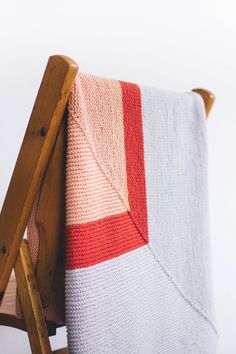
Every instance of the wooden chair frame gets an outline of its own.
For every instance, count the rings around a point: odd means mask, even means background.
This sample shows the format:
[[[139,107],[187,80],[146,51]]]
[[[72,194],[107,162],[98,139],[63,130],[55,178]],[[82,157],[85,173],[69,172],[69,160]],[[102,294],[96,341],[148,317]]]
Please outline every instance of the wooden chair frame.
[[[48,304],[52,287],[52,282],[58,262],[63,264],[64,259],[65,181],[65,136],[66,120],[65,113],[69,96],[78,68],[77,64],[70,58],[59,55],[50,57],[41,83],[19,154],[0,215],[0,306],[1,304],[13,269],[14,269],[23,316],[23,320],[19,320],[15,317],[10,315],[0,316],[0,324],[15,327],[27,331],[31,347],[32,353],[36,354],[61,353],[67,353],[67,348],[62,349],[52,352],[48,336],[55,334],[57,329],[61,324],[52,323],[44,318],[43,310]],[[38,196],[38,208],[36,220],[40,235],[39,257],[37,261],[37,268],[34,270],[27,240],[23,238],[31,211]],[[214,99],[214,95],[205,89],[193,89],[201,95],[205,103],[206,115],[210,112]]]

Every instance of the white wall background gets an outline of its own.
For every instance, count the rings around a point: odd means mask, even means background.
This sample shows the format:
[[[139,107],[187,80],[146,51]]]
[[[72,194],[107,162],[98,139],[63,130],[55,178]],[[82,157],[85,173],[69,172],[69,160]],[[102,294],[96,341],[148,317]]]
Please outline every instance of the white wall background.
[[[48,57],[53,54],[65,54],[75,59],[79,64],[81,71],[167,89],[186,91],[196,87],[204,87],[215,93],[217,99],[208,121],[209,151],[209,179],[212,241],[213,277],[217,320],[220,337],[218,354],[236,354],[236,219],[235,212],[236,190],[236,115],[235,111],[236,95],[236,2],[232,0],[173,0],[111,1],[105,0],[93,1],[57,0],[45,1],[9,0],[1,3],[0,14],[0,110],[0,207],[3,200],[38,88]],[[5,354],[16,353],[30,353],[27,337],[25,333],[12,329],[0,327],[0,352]],[[66,343],[65,330],[60,330],[58,336],[53,339],[53,346],[57,347]]]

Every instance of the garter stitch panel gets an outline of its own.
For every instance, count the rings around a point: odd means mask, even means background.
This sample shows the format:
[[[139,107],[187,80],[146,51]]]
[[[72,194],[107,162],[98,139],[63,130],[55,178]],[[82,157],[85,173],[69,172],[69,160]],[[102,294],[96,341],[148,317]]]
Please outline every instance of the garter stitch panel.
[[[66,319],[70,353],[197,353],[215,353],[217,336],[213,321],[209,272],[207,202],[205,113],[202,100],[195,93],[182,94],[163,91],[114,80],[106,79],[80,73],[74,85],[69,102],[66,198],[67,221],[66,274]]]

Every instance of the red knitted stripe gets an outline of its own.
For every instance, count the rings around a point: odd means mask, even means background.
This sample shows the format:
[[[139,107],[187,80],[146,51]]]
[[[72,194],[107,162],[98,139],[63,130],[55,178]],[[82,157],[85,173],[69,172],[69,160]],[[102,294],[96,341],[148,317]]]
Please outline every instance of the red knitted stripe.
[[[144,241],[139,232],[135,227],[131,218],[128,212],[117,214],[118,215],[109,216],[99,220],[77,225],[71,225],[67,226],[67,240],[66,269],[74,269],[86,267],[114,258],[144,245]]]
[[[120,81],[122,92],[124,119],[125,146],[126,158],[126,163],[127,179],[129,198],[130,212],[142,233],[144,240],[148,243],[147,209],[146,202],[145,170],[144,159],[144,145],[143,138],[142,119],[141,96],[140,88],[135,84]]]

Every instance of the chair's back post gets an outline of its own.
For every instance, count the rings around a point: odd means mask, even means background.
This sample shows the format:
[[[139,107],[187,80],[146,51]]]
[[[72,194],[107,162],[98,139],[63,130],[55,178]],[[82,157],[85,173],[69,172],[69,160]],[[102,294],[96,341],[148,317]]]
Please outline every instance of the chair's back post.
[[[15,264],[17,256],[26,227],[31,210],[37,194],[40,188],[41,182],[51,153],[55,142],[69,96],[78,68],[76,63],[72,60],[64,56],[57,55],[50,57],[43,77],[23,141],[5,199],[0,216],[0,305],[4,295],[11,272]]]
[[[215,96],[209,91],[204,89],[198,88],[197,89],[193,89],[192,91],[197,93],[201,96],[203,100],[205,105],[206,116],[207,118],[209,114],[213,104],[215,100]]]
[[[65,243],[65,181],[66,159],[66,114],[62,122],[58,134],[44,177],[39,194],[36,216],[35,220],[39,236],[39,249],[37,261],[36,276],[43,308],[48,307],[52,291],[52,287],[54,282],[54,292],[57,291],[57,301],[60,297],[60,303],[64,305],[64,265]],[[57,277],[55,282],[54,276]]]

